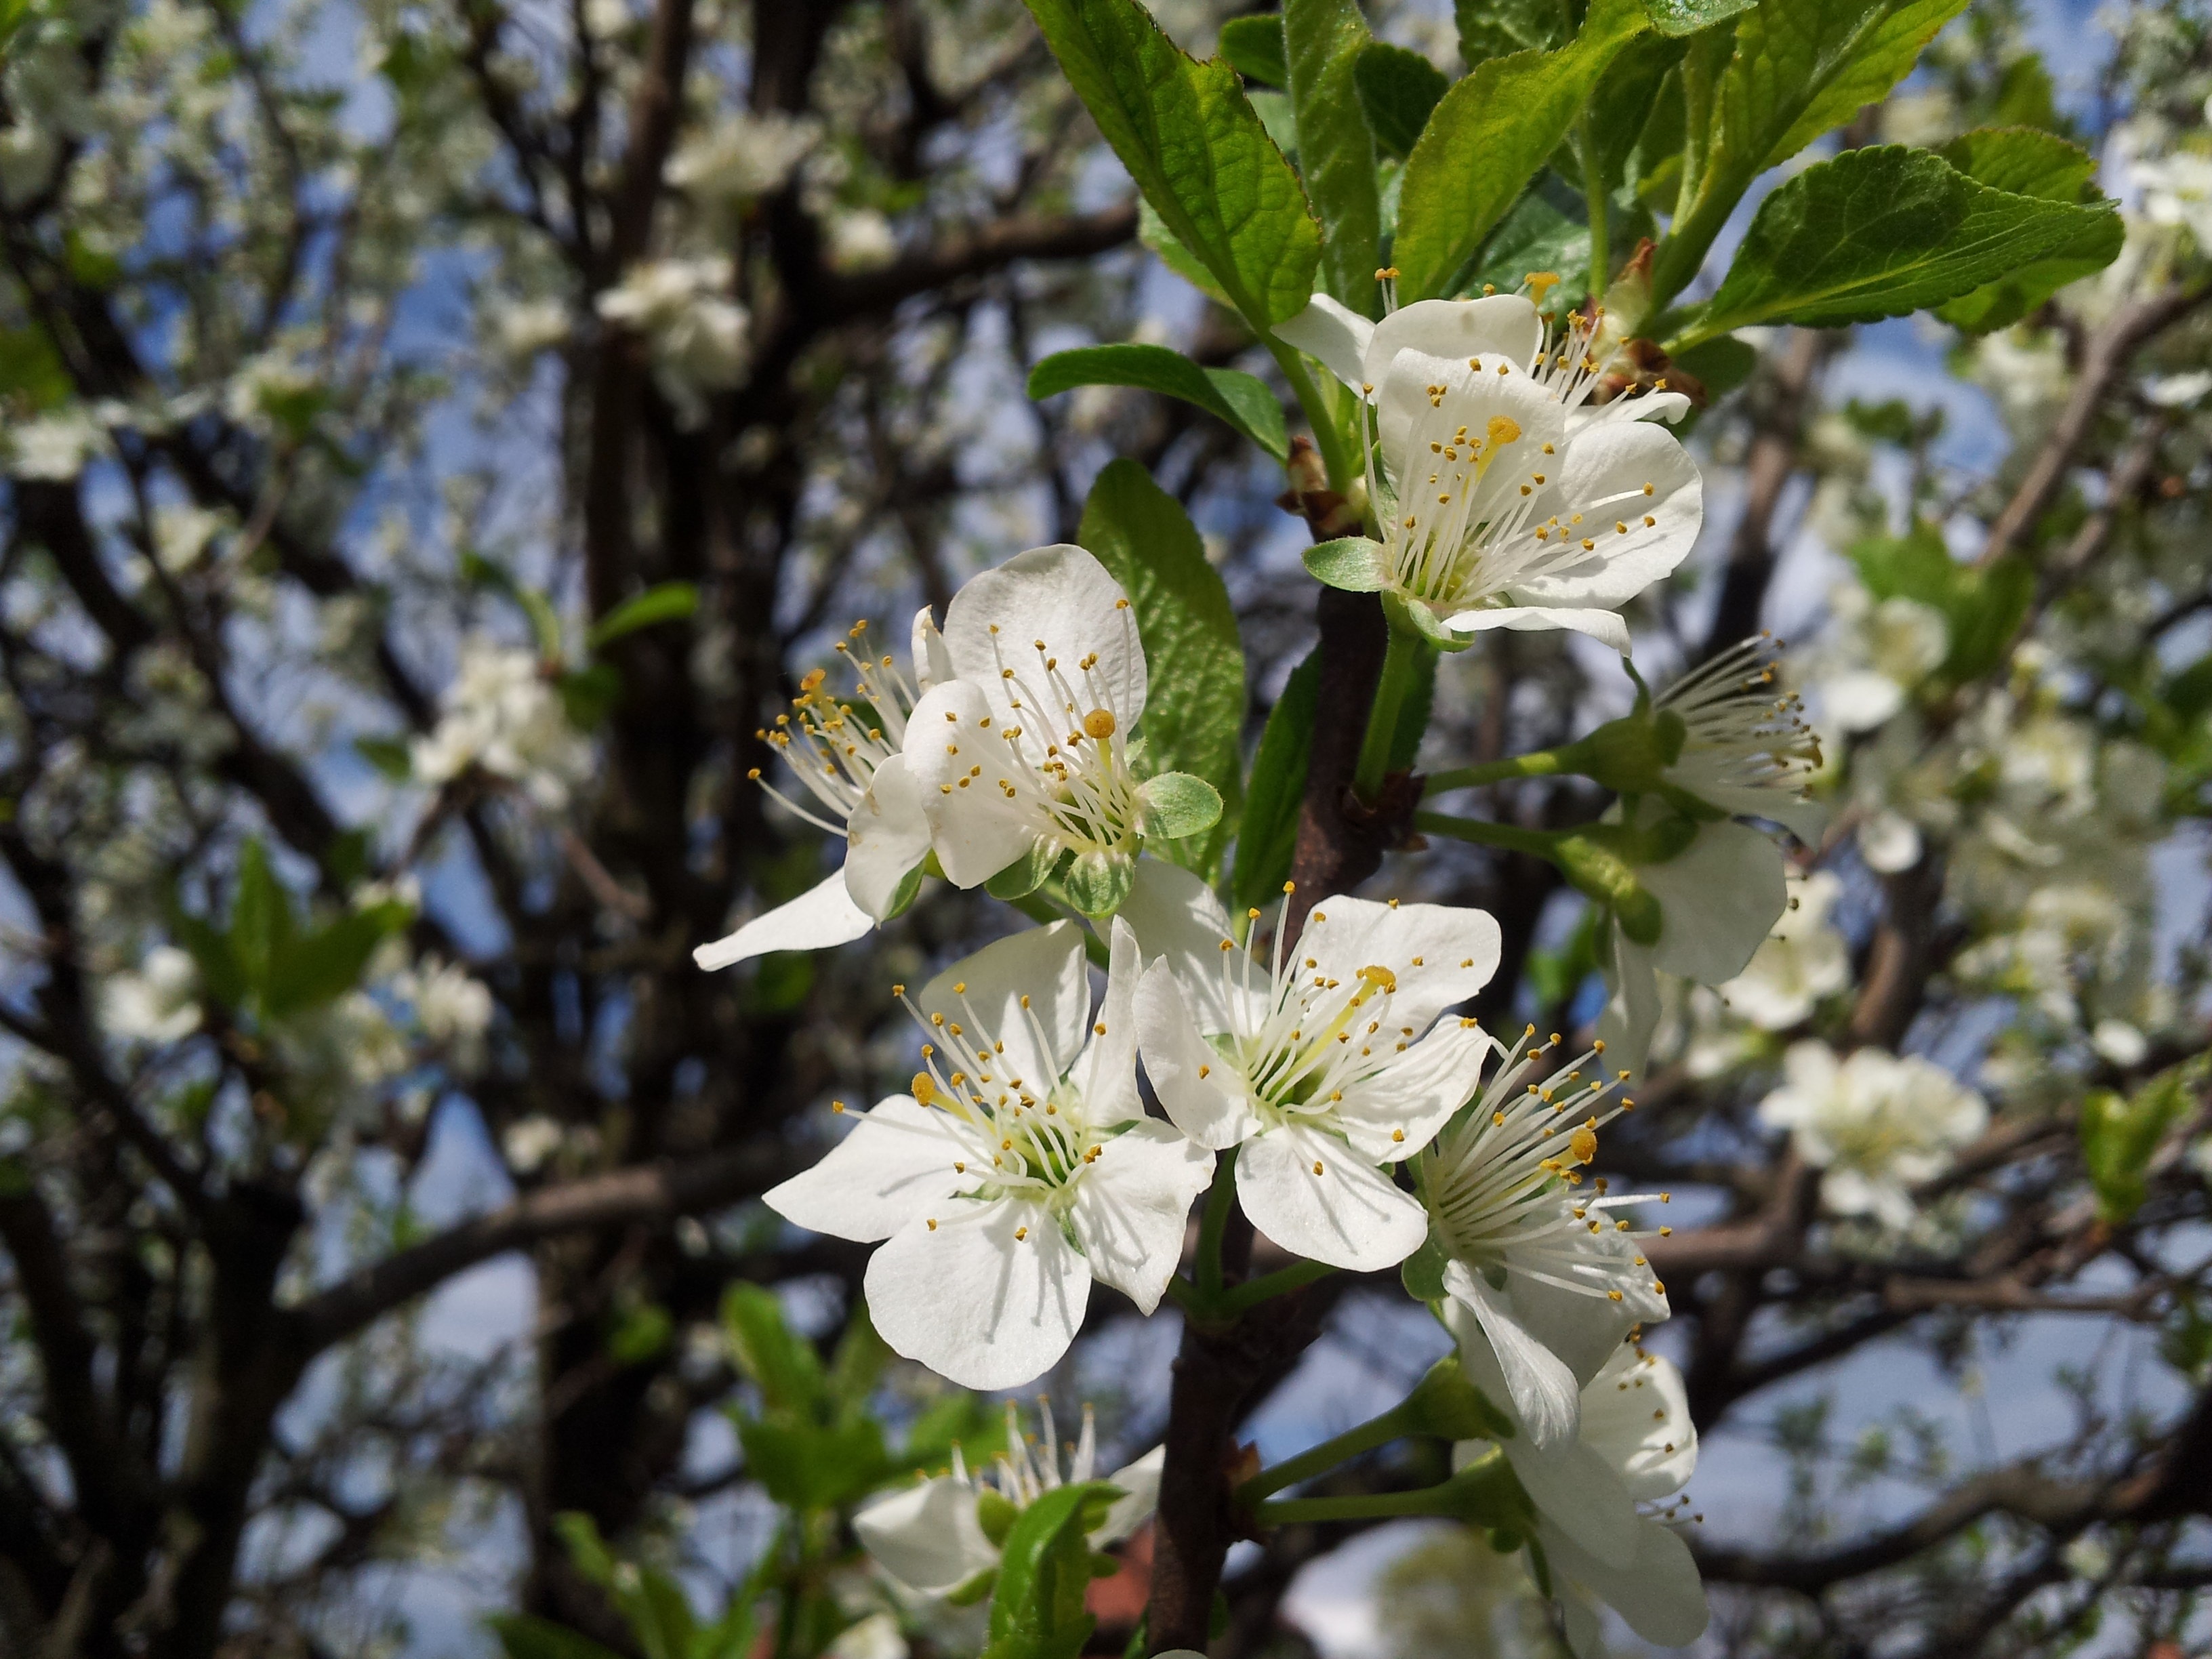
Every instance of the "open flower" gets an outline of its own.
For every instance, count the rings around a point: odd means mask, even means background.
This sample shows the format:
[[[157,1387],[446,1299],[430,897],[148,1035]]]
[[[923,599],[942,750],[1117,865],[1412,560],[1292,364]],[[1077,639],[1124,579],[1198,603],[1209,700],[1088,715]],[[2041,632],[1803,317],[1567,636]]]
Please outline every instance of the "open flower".
[[[1138,851],[1146,834],[1183,836],[1206,829],[1220,814],[1219,795],[1200,779],[1174,772],[1143,778],[1133,744],[1146,702],[1146,666],[1130,603],[1107,568],[1082,548],[1064,544],[1030,550],[967,582],[949,606],[944,638],[956,679],[933,688],[915,708],[908,754],[936,851],[947,878],[962,888],[994,881],[993,891],[1015,897],[1055,875],[1070,898],[1091,915],[1111,915],[1128,890]]]
[[[1446,1322],[1494,1373],[1534,1444],[1548,1447],[1570,1443],[1576,1431],[1578,1393],[1633,1328],[1668,1317],[1667,1297],[1626,1219],[1613,1219],[1610,1212],[1644,1199],[1607,1196],[1603,1179],[1580,1191],[1598,1149],[1598,1131],[1633,1103],[1618,1093],[1628,1073],[1607,1077],[1602,1042],[1563,1066],[1553,1059],[1559,1039],[1531,1046],[1533,1026],[1505,1054],[1467,1113],[1453,1121],[1417,1165],[1417,1183],[1443,1266]]]
[[[1213,1158],[1165,1123],[1145,1118],[1135,1084],[1133,1009],[1139,966],[1136,942],[1125,925],[1115,926],[1106,997],[1094,1020],[1080,929],[1066,921],[1001,939],[937,975],[909,1006],[927,1039],[911,1091],[883,1100],[819,1164],[767,1193],[768,1205],[799,1226],[859,1242],[889,1241],[872,1256],[864,1280],[872,1318],[892,1348],[969,1389],[1009,1388],[1033,1378],[1060,1358],[1080,1326],[1094,1277],[1123,1291],[1147,1315],[1157,1306],[1180,1255],[1188,1207],[1211,1181]]]
[[[1333,897],[1314,909],[1297,943],[1286,954],[1279,927],[1269,961],[1237,946],[1226,913],[1195,876],[1150,863],[1128,918],[1150,958],[1136,1004],[1139,1040],[1149,1077],[1171,1120],[1198,1145],[1217,1150],[1242,1146],[1236,1174],[1242,1206],[1256,1227],[1287,1251],[1351,1270],[1373,1270],[1401,1261],[1422,1243],[1427,1223],[1420,1205],[1392,1182],[1386,1168],[1419,1152],[1466,1099],[1492,1042],[1471,1019],[1438,1017],[1486,984],[1499,962],[1499,927],[1481,910]]]
[[[1679,718],[1684,732],[1680,751],[1665,770],[1667,781],[1725,812],[1779,822],[1808,844],[1817,844],[1826,820],[1826,808],[1806,799],[1806,783],[1822,764],[1819,738],[1802,717],[1802,702],[1794,692],[1778,692],[1777,641],[1764,633],[1727,648],[1673,682],[1652,699],[1654,714]]]
[[[1878,1048],[1860,1048],[1841,1061],[1825,1043],[1808,1040],[1791,1046],[1784,1058],[1785,1083],[1762,1100],[1758,1115],[1770,1127],[1790,1131],[1793,1148],[1808,1164],[1823,1170],[1821,1200],[1831,1211],[1843,1215],[1869,1215],[1894,1230],[1908,1227],[1916,1217],[1911,1187],[1934,1178],[1950,1168],[1955,1149],[1979,1136],[1989,1118],[1985,1101],[1941,1067],[1918,1056],[1897,1056]]]
[[[1396,309],[1377,324],[1316,293],[1304,311],[1276,328],[1277,337],[1314,357],[1346,386],[1371,399],[1398,352],[1410,350],[1440,358],[1504,358],[1531,378],[1567,411],[1569,432],[1592,422],[1659,418],[1673,422],[1691,407],[1688,397],[1661,387],[1644,395],[1592,404],[1620,343],[1603,313],[1575,312],[1559,320],[1540,313],[1536,300],[1525,294],[1494,295],[1464,300],[1425,300]],[[1536,272],[1530,286],[1547,289],[1556,277]]]
[[[997,1522],[1006,1522],[1047,1491],[1096,1479],[1096,1431],[1092,1411],[1085,1406],[1080,1435],[1063,1462],[1049,1401],[1039,1399],[1041,1432],[1034,1443],[1024,1442],[1016,1405],[1007,1402],[1006,1448],[981,1481],[972,1476],[957,1444],[949,1473],[874,1498],[854,1516],[854,1529],[861,1545],[888,1576],[907,1589],[928,1596],[947,1596],[1000,1564],[1004,1524],[988,1525],[978,1509],[988,1493]],[[1087,1539],[1094,1549],[1104,1549],[1130,1536],[1156,1508],[1164,1448],[1158,1447],[1103,1479],[1121,1492]]]
[[[866,623],[857,623],[836,649],[852,665],[857,702],[837,700],[824,690],[824,671],[810,671],[790,711],[756,735],[777,749],[821,808],[811,811],[768,785],[769,791],[798,816],[848,842],[845,866],[805,893],[693,953],[701,969],[717,969],[769,951],[824,948],[860,938],[911,900],[930,842],[918,788],[900,753],[917,697],[951,675],[951,664],[928,608],[915,615],[911,633],[912,682],[900,672],[890,653],[872,657],[866,641]]]
[[[1821,870],[1805,876],[1789,876],[1786,908],[1742,972],[1718,988],[1729,1008],[1763,1030],[1783,1031],[1804,1021],[1821,999],[1844,988],[1851,981],[1848,944],[1828,918],[1843,885],[1833,873]]]
[[[415,776],[434,788],[451,781],[472,768],[516,786],[534,805],[550,812],[565,807],[572,791],[591,775],[592,746],[570,723],[537,654],[525,648],[502,647],[487,639],[471,638],[462,646],[457,677],[441,698],[441,716],[431,733],[414,739],[410,757]]]
[[[1700,1576],[1687,1547],[1669,1524],[1683,1509],[1674,1498],[1695,1471],[1698,1440],[1680,1373],[1670,1361],[1626,1343],[1618,1345],[1580,1393],[1579,1431],[1571,1441],[1547,1449],[1524,1435],[1501,1441],[1495,1455],[1485,1442],[1462,1443],[1454,1459],[1462,1468],[1478,1456],[1503,1455],[1537,1511],[1536,1534],[1570,1648],[1578,1659],[1598,1659],[1605,1653],[1598,1604],[1613,1607],[1640,1638],[1663,1647],[1685,1647],[1704,1632],[1710,1615]],[[1466,1363],[1477,1386],[1495,1386],[1496,1373],[1478,1358]]]

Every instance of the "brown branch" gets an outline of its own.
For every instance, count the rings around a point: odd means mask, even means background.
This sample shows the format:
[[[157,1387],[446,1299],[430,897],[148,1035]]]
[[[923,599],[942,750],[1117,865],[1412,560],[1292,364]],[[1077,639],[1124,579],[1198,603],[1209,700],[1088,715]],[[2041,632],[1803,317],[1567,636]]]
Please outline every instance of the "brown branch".
[[[381,1316],[478,1262],[560,1235],[636,1224],[657,1224],[722,1206],[763,1189],[784,1171],[785,1155],[779,1149],[745,1147],[707,1158],[635,1167],[542,1188],[357,1271],[298,1304],[291,1312],[310,1356],[354,1334]]]
[[[2054,500],[2075,456],[2088,435],[2113,385],[2137,349],[2212,296],[2212,288],[2192,291],[2176,288],[2126,305],[2089,337],[2069,398],[2013,494],[1990,525],[1977,563],[1985,568],[2020,546]]]
[[[809,310],[813,320],[825,325],[890,310],[908,298],[1026,259],[1067,259],[1089,258],[1127,244],[1136,234],[1136,211],[1133,204],[1121,204],[1088,214],[1061,216],[1022,214],[1000,219],[974,228],[957,228],[882,270],[845,276],[826,276]]]

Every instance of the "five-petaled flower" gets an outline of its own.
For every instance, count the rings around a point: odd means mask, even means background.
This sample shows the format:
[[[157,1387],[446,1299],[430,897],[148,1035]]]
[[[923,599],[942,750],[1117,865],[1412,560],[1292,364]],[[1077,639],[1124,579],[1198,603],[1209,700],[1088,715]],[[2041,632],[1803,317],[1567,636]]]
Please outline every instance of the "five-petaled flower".
[[[1401,1261],[1421,1243],[1427,1224],[1419,1203],[1392,1182],[1387,1167],[1417,1153],[1467,1098],[1492,1042],[1472,1019],[1443,1013],[1487,984],[1499,961],[1499,927],[1481,910],[1333,897],[1314,908],[1297,944],[1286,950],[1279,927],[1266,961],[1237,944],[1227,913],[1195,876],[1151,863],[1124,913],[1151,963],[1137,996],[1137,1032],[1147,1073],[1169,1116],[1200,1146],[1239,1148],[1237,1180],[1243,1210],[1266,1237],[1294,1253],[1350,1270],[1375,1270]]]
[[[933,690],[915,708],[907,751],[936,852],[947,878],[963,888],[993,881],[993,891],[1016,897],[1054,875],[1070,900],[1090,915],[1111,915],[1128,890],[1137,854],[1147,833],[1185,836],[1209,827],[1220,813],[1219,795],[1200,780],[1174,771],[1143,777],[1133,741],[1147,702],[1146,664],[1132,607],[1118,582],[1083,549],[1063,544],[1030,550],[967,582],[948,608],[944,637],[956,678]]]
[[[1440,644],[1455,647],[1486,629],[1570,629],[1593,635],[1627,655],[1631,642],[1617,609],[1675,568],[1690,550],[1703,520],[1699,472],[1672,434],[1641,416],[1677,416],[1688,404],[1680,393],[1661,392],[1586,406],[1606,365],[1590,353],[1590,323],[1577,319],[1556,342],[1526,296],[1495,295],[1469,301],[1419,301],[1371,325],[1323,299],[1277,330],[1278,336],[1315,356],[1358,393],[1373,424],[1366,482],[1382,538],[1314,567],[1325,580],[1394,594],[1409,623]]]
[[[1060,1358],[1080,1327],[1094,1277],[1123,1291],[1147,1315],[1158,1305],[1181,1255],[1186,1212],[1211,1180],[1214,1158],[1167,1124],[1145,1116],[1136,1085],[1133,1005],[1139,966],[1135,939],[1125,925],[1115,924],[1106,995],[1094,1018],[1081,930],[1065,921],[1001,939],[939,974],[909,1006],[927,1039],[911,1092],[884,1099],[816,1166],[769,1191],[765,1201],[786,1218],[814,1231],[860,1242],[889,1241],[872,1257],[864,1282],[872,1317],[893,1349],[971,1389],[1006,1389],[1032,1379]]]

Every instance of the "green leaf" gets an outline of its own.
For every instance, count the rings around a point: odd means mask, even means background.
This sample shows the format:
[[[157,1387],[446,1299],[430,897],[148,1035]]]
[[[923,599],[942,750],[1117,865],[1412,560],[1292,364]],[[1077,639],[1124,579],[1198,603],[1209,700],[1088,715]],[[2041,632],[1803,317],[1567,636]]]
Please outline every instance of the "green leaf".
[[[1319,659],[1317,651],[1309,654],[1291,673],[1268,719],[1252,767],[1249,792],[1240,823],[1231,885],[1236,906],[1240,911],[1274,902],[1291,869],[1306,777],[1308,757],[1317,707]]]
[[[1608,195],[1627,181],[1626,174],[1671,73],[1685,55],[1687,42],[1648,32],[1628,41],[1601,77],[1590,99],[1589,131],[1598,175]]]
[[[1382,544],[1366,537],[1347,537],[1311,545],[1304,549],[1301,557],[1309,574],[1325,586],[1348,592],[1376,592],[1387,585],[1389,573]]]
[[[1585,201],[1556,173],[1547,173],[1517,201],[1486,241],[1464,291],[1479,291],[1486,283],[1508,293],[1518,288],[1532,271],[1559,274],[1562,282],[1551,295],[1554,307],[1563,309],[1578,305],[1586,296],[1590,242]]]
[[[595,662],[582,668],[562,672],[555,682],[568,722],[582,731],[593,730],[605,720],[620,697],[623,684],[620,673],[611,663]]]
[[[1964,5],[1966,0],[1759,0],[1734,21],[1734,52],[1708,91],[1710,34],[1696,42],[1682,69],[1691,119],[1689,196],[1655,259],[1651,284],[1655,306],[1663,306],[1694,279],[1710,248],[1754,179],[1887,92],[1909,71],[1925,45]]]
[[[2090,183],[2095,163],[2086,151],[2051,133],[2024,127],[1978,130],[1962,136],[1941,152],[1954,167],[1978,182],[2036,199],[2067,204],[2096,204],[2103,200]],[[2106,212],[2084,226],[2050,253],[1945,304],[1936,313],[1941,319],[1971,333],[1985,333],[2013,324],[2038,308],[2062,287],[2100,270],[2118,256],[2124,230],[2118,213]]]
[[[356,752],[387,779],[396,782],[405,782],[411,777],[411,752],[408,742],[403,738],[378,736],[356,737],[352,744]]]
[[[1201,836],[1218,823],[1222,814],[1222,799],[1213,785],[1189,773],[1171,771],[1158,774],[1141,786],[1146,836],[1174,840]]]
[[[1256,328],[1267,329],[1302,310],[1310,295],[1322,235],[1293,171],[1263,130],[1230,64],[1219,59],[1200,64],[1172,43],[1136,0],[1025,0],[1051,48],[1101,131],[1170,232],[1212,274],[1232,303]]]
[[[699,596],[696,586],[684,580],[659,584],[623,601],[591,628],[586,640],[594,653],[632,632],[665,622],[690,619],[698,611]]]
[[[674,1332],[673,1316],[665,1306],[650,1301],[636,1304],[623,1312],[609,1334],[606,1346],[608,1356],[617,1366],[627,1367],[644,1364],[665,1352]]]
[[[767,1409],[818,1417],[825,1401],[825,1385],[819,1358],[811,1342],[788,1328],[779,1297],[763,1286],[740,1282],[731,1285],[722,1302],[722,1322],[738,1367],[759,1389]]]
[[[1151,764],[1159,771],[1188,772],[1212,785],[1223,801],[1223,818],[1209,833],[1187,842],[1164,843],[1152,849],[1203,875],[1214,869],[1232,830],[1240,795],[1240,741],[1247,697],[1243,648],[1232,605],[1219,574],[1206,560],[1202,541],[1177,501],[1157,486],[1140,465],[1123,458],[1103,469],[1086,501],[1077,538],[1113,574],[1130,599],[1146,662],[1149,687],[1142,726]]]
[[[2193,1109],[2194,1085],[2204,1068],[2201,1059],[2160,1073],[2127,1099],[2111,1091],[2093,1091],[2083,1101],[2078,1126],[2085,1164],[2097,1196],[2099,1214],[2108,1224],[2124,1224],[2141,1207],[2148,1196],[2147,1168],[2167,1131]]]
[[[1755,347],[1723,333],[1674,356],[1674,363],[1704,386],[1709,398],[1715,401],[1746,382],[1757,368],[1759,356]]]
[[[270,1019],[283,1019],[333,1002],[357,987],[374,954],[383,940],[407,927],[415,915],[411,906],[392,900],[352,912],[317,931],[285,939],[273,952],[268,980],[259,995],[262,1011]]]
[[[867,1416],[854,1416],[834,1425],[763,1419],[741,1419],[737,1425],[748,1472],[775,1502],[802,1512],[838,1509],[863,1496],[894,1472],[879,1426]]]
[[[1279,462],[1288,457],[1288,442],[1281,405],[1273,392],[1256,377],[1235,370],[1203,368],[1169,348],[1152,344],[1127,343],[1079,348],[1053,354],[1034,367],[1028,380],[1028,396],[1038,399],[1087,385],[1131,386],[1173,397],[1202,408],[1251,440]]]
[[[257,838],[247,841],[242,849],[228,933],[230,946],[250,993],[266,994],[276,958],[290,940],[295,929],[290,896],[274,875],[262,842]]]
[[[240,962],[228,934],[215,928],[206,921],[173,905],[168,921],[170,933],[193,959],[204,989],[220,1005],[235,1009],[246,1000],[250,990],[243,964]]]
[[[1644,0],[1645,11],[1652,26],[1663,34],[1680,37],[1690,35],[1733,17],[1750,8],[1757,0]]]
[[[1401,1264],[1401,1285],[1414,1301],[1431,1304],[1440,1302],[1447,1294],[1443,1277],[1449,1259],[1433,1240],[1429,1238]]]
[[[1297,126],[1299,168],[1310,198],[1325,230],[1321,264],[1322,285],[1340,302],[1364,315],[1379,315],[1380,295],[1374,273],[1380,261],[1380,210],[1376,184],[1376,148],[1364,113],[1355,79],[1357,64],[1371,39],[1355,0],[1285,0],[1281,29],[1288,56],[1289,87]]]
[[[1981,569],[1954,561],[1937,529],[1921,522],[1901,538],[1874,537],[1855,544],[1849,552],[1869,592],[1879,600],[1899,596],[1928,605],[1942,614],[1949,629],[1949,647],[1937,676],[1954,687],[1978,680],[1998,666],[2035,589],[2034,572],[2024,559],[2010,556]]]
[[[1287,88],[1291,83],[1285,53],[1284,21],[1280,15],[1263,14],[1231,19],[1222,25],[1218,37],[1218,54],[1249,81],[1279,88]]]
[[[620,1659],[617,1654],[586,1636],[555,1621],[526,1614],[501,1614],[489,1616],[485,1621],[498,1638],[507,1659]]]
[[[1401,188],[1397,235],[1391,257],[1399,270],[1398,293],[1401,303],[1449,292],[1454,278],[1569,133],[1591,89],[1619,51],[1644,26],[1638,0],[1594,0],[1582,29],[1571,43],[1552,52],[1523,52],[1487,60],[1445,94],[1407,161]]]
[[[1217,304],[1233,311],[1236,306],[1210,270],[1177,239],[1149,202],[1140,200],[1139,205],[1139,239],[1170,270]]]
[[[1117,1490],[1107,1482],[1093,1481],[1051,1489],[1024,1508],[1006,1536],[990,1620],[991,1644],[985,1650],[986,1659],[1019,1654],[1043,1659],[1074,1659],[1095,1623],[1083,1606],[1091,1572],[1086,1534],[1103,1519]]]
[[[1361,49],[1354,66],[1353,79],[1362,110],[1376,145],[1389,156],[1403,159],[1412,152],[1433,110],[1449,88],[1450,81],[1420,52],[1387,43],[1371,41]]]
[[[1413,769],[1427,728],[1432,708],[1436,674],[1441,654],[1433,643],[1425,639],[1415,642],[1411,681],[1401,697],[1385,766],[1389,772],[1405,772]]]
[[[2063,246],[2112,216],[2106,210],[2041,200],[1996,190],[1969,179],[1932,152],[1881,145],[1846,152],[1785,180],[1762,204],[1717,294],[1684,338],[1690,344],[1751,325],[1785,322],[1826,327],[1902,314],[1965,295]]]
[[[1488,60],[1528,50],[1547,50],[1563,44],[1568,29],[1567,9],[1554,0],[1455,0],[1454,13],[1463,61],[1472,70]]]
[[[828,1396],[833,1410],[842,1414],[855,1414],[864,1412],[891,1358],[891,1351],[875,1329],[863,1298],[855,1298],[847,1316],[845,1326],[832,1358],[828,1380]]]

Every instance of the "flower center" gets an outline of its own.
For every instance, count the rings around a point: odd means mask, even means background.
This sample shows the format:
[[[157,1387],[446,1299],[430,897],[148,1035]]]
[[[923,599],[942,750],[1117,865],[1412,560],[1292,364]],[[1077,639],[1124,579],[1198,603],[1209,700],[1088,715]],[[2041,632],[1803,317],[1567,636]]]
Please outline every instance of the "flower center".
[[[993,782],[1005,799],[1023,807],[1045,838],[1078,853],[1134,852],[1142,820],[1139,785],[1128,762],[1125,729],[1127,723],[1093,650],[1068,665],[1041,638],[1028,654],[1009,652],[995,623],[990,631],[1007,706],[1014,714],[1000,729],[1009,765]],[[1118,605],[1131,653],[1138,647],[1126,599]],[[972,775],[979,781],[987,774],[979,767]]]

